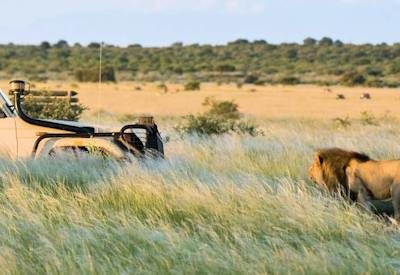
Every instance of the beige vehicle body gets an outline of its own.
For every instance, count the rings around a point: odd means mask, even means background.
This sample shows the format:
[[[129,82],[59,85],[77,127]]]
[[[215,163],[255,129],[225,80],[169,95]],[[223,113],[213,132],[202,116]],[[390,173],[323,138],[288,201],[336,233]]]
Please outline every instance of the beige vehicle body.
[[[163,145],[156,125],[131,124],[125,127],[120,131],[108,132],[105,129],[93,127],[70,121],[40,120],[28,117],[22,110],[21,105],[23,90],[16,91],[15,102],[15,107],[11,102],[4,92],[0,90],[0,155],[15,159],[32,157],[35,158],[52,155],[53,153],[66,150],[71,149],[89,152],[93,151],[100,152],[116,159],[123,159],[132,156],[139,157],[147,155],[163,155]],[[16,83],[23,83],[21,80]]]

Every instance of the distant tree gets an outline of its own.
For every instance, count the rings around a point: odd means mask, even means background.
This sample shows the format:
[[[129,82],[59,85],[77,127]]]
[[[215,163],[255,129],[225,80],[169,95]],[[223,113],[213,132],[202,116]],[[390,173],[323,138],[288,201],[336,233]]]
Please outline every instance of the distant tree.
[[[303,44],[303,45],[308,46],[313,46],[317,44],[317,40],[313,38],[307,37],[309,38],[304,39]]]
[[[371,76],[382,76],[383,74],[383,70],[377,67],[367,67],[366,69],[366,73]]]
[[[349,85],[371,85],[387,87],[397,87],[400,83],[399,77],[400,71],[400,44],[352,44],[326,38],[322,39],[320,45],[314,38],[308,38],[304,40],[304,46],[292,43],[270,44],[261,39],[250,43],[245,39],[240,39],[225,45],[195,45],[180,47],[143,47],[137,44],[126,47],[106,47],[104,57],[104,64],[111,65],[114,71],[112,78],[105,75],[104,79],[115,79],[119,77],[124,80],[157,81],[180,81],[185,78],[181,74],[190,74],[203,81],[217,81],[239,83],[250,83],[257,84],[265,82],[277,83],[282,76],[295,76],[302,82],[323,85],[327,84],[332,85],[338,84]],[[89,47],[76,44],[71,48],[65,40],[61,40],[57,43],[49,45],[47,41],[35,46],[24,46],[12,44],[0,45],[0,69],[3,77],[10,78],[17,74],[38,79],[44,77],[56,78],[65,80],[69,76],[69,72],[76,72],[77,78],[87,81],[98,81],[98,53],[99,43],[91,43]],[[361,77],[352,80],[340,77],[351,71],[356,71]],[[217,71],[222,72],[236,71],[233,74],[221,76],[212,73]],[[367,81],[363,84],[356,84],[362,82],[362,76]],[[91,68],[96,68],[92,73]]]
[[[65,40],[59,40],[58,42],[54,44],[54,47],[59,48],[64,48],[69,47],[69,45],[67,41]]]
[[[283,77],[278,80],[278,83],[286,85],[296,85],[302,83],[299,81],[301,80],[296,77],[290,76],[285,76],[287,77]]]
[[[75,79],[80,82],[98,82],[99,80],[99,72],[97,68],[93,69],[80,69],[76,71],[75,72]],[[116,77],[114,68],[110,66],[105,66],[102,70],[102,81],[107,82],[116,82]]]
[[[183,43],[181,42],[176,42],[172,44],[171,47],[179,48],[183,47]]]
[[[184,72],[183,68],[177,65],[175,65],[172,69],[173,72],[180,75],[184,73]]]
[[[43,41],[40,45],[40,48],[44,50],[50,49],[51,48],[51,44],[48,42],[47,41]]]
[[[111,82],[116,82],[116,76],[114,68],[111,66],[105,66],[102,71],[102,81]]]
[[[334,42],[333,41],[331,38],[328,37],[324,37],[319,41],[319,45],[322,46],[332,46]]]
[[[256,75],[252,74],[247,74],[249,75],[246,75],[243,81],[243,83],[248,84],[252,84],[256,83],[259,79],[260,78]]]
[[[91,42],[90,44],[89,42],[88,48],[100,48],[101,44],[97,42]]]
[[[268,44],[266,40],[255,40],[253,43],[253,44],[258,45],[264,45]]]
[[[219,64],[215,66],[215,69],[216,71],[221,73],[226,72],[232,72],[236,71],[236,67],[234,65],[228,64]]]
[[[354,86],[361,85],[365,84],[367,80],[364,75],[356,71],[350,71],[342,76],[341,80],[341,84],[348,86]]]
[[[394,63],[390,65],[389,70],[391,74],[396,74],[400,73],[400,59],[399,61]]]
[[[288,59],[296,59],[298,56],[298,50],[294,48],[287,50],[286,55]]]
[[[334,43],[334,45],[338,47],[342,47],[344,44],[342,41],[338,40],[337,39]]]
[[[227,44],[231,45],[242,45],[251,43],[248,41],[250,40],[244,39],[238,39],[236,40]]]
[[[138,44],[131,44],[130,46],[129,44],[127,48],[142,48],[142,45]]]

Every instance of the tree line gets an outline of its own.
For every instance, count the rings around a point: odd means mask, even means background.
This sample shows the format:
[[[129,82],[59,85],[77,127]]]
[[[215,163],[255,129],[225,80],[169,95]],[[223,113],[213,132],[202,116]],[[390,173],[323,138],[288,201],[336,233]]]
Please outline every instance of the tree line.
[[[239,84],[251,83],[261,85],[266,83],[335,85],[339,84],[351,86],[360,85],[379,87],[400,87],[400,43],[391,45],[385,44],[349,44],[326,37],[319,40],[307,37],[303,43],[293,43],[271,44],[264,40],[252,41],[241,39],[222,45],[185,45],[179,42],[167,47],[144,47],[138,44],[134,44],[124,47],[109,45],[104,45],[102,80],[107,81],[135,80],[146,81],[183,81],[188,78],[198,81],[235,82]],[[84,46],[80,44],[70,45],[66,40],[61,40],[56,43],[43,42],[39,45],[0,45],[0,78],[24,77],[34,81],[45,81],[49,79],[74,79],[78,81],[99,81],[99,43],[94,42]]]

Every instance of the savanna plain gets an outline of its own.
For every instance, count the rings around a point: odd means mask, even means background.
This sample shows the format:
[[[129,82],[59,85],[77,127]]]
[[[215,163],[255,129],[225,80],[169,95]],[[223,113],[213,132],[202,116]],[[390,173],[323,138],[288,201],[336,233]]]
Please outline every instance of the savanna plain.
[[[100,158],[83,157],[73,161],[64,158],[14,161],[3,158],[0,164],[0,268],[2,272],[16,274],[38,273],[165,274],[261,274],[265,273],[334,274],[360,273],[365,274],[399,273],[400,269],[400,228],[316,187],[308,180],[307,173],[315,148],[338,147],[364,152],[378,159],[400,158],[400,89],[386,89],[303,86],[268,86],[203,84],[200,91],[186,91],[178,84],[158,85],[153,83],[85,84],[50,82],[35,85],[39,88],[78,91],[81,103],[88,107],[82,117],[82,121],[99,122],[118,126],[141,114],[154,114],[165,141],[166,159],[162,160],[135,161],[126,163]],[[202,105],[206,98],[234,101],[245,119],[258,125],[264,134],[257,136],[230,134],[215,136],[181,135],[175,129],[185,115],[204,112],[207,107]],[[371,100],[359,99],[365,93],[370,94]],[[336,100],[338,94],[344,95],[345,99]],[[0,87],[7,87],[5,80]]]

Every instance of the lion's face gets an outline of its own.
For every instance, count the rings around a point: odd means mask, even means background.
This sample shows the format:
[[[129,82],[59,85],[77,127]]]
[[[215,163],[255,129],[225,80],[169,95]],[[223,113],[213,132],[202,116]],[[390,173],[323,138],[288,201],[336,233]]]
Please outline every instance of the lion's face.
[[[311,180],[318,185],[322,187],[326,187],[327,186],[325,181],[324,179],[322,166],[323,162],[319,155],[316,155],[312,164],[310,168],[309,167],[309,172],[308,172],[310,180]]]

